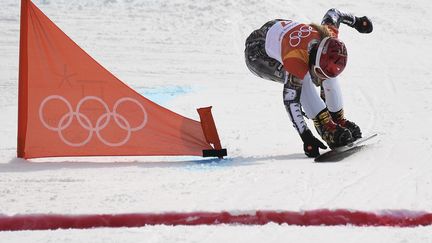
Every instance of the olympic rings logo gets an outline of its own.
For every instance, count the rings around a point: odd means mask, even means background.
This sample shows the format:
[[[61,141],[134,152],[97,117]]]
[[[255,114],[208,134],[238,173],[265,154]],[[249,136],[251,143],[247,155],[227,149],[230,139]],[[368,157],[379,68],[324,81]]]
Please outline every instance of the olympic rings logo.
[[[301,42],[302,38],[308,37],[311,33],[313,29],[312,28],[311,26],[303,25],[300,29],[292,32],[289,37],[290,37],[290,45],[293,47],[297,47]]]
[[[78,103],[75,110],[72,107],[71,103],[65,98],[59,95],[50,95],[41,102],[39,109],[39,116],[40,120],[45,127],[50,130],[58,133],[60,139],[66,144],[73,147],[81,147],[90,142],[94,134],[96,134],[97,138],[104,144],[111,147],[117,147],[126,144],[130,139],[131,133],[142,129],[146,126],[148,119],[147,113],[143,105],[135,99],[128,97],[124,97],[117,100],[114,105],[112,111],[110,111],[109,107],[101,98],[94,96],[84,96]],[[52,126],[46,122],[43,111],[46,104],[53,100],[60,100],[67,106],[68,112],[61,116],[56,126]],[[129,121],[122,115],[118,113],[118,107],[125,102],[132,102],[143,112],[142,121],[137,127],[132,127]],[[88,135],[82,142],[72,142],[66,139],[62,132],[69,127],[73,121],[75,117],[81,127],[88,131]],[[107,127],[112,119],[118,127],[127,132],[126,137],[122,140],[118,142],[111,142],[102,137],[101,130]],[[95,101],[101,104],[105,112],[99,116],[94,126],[88,116],[82,113],[81,109],[84,103],[89,101]]]

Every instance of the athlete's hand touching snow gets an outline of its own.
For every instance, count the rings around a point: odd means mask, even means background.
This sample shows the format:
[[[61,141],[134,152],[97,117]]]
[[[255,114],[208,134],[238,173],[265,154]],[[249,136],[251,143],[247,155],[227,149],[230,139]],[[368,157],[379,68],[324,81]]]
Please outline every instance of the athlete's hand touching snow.
[[[304,150],[305,154],[309,157],[316,157],[320,155],[319,150],[319,148],[323,149],[327,149],[327,148],[320,140],[313,136],[312,132],[308,129],[307,129],[300,135],[304,143]]]

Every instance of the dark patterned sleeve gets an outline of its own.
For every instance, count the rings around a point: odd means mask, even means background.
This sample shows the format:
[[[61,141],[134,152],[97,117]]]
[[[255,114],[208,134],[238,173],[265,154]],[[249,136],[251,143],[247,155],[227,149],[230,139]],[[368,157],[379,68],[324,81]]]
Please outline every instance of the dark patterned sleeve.
[[[294,127],[300,135],[301,134],[308,129],[307,125],[303,117],[302,108],[300,103],[301,89],[302,89],[301,80],[293,76],[292,74],[288,74],[284,85],[283,94],[283,99],[285,107],[290,119],[292,122]]]
[[[321,23],[323,25],[332,25],[336,27],[337,28],[339,28],[341,22],[351,27],[355,27],[356,18],[354,15],[347,13],[342,12],[334,8],[328,10],[326,14],[324,16]]]

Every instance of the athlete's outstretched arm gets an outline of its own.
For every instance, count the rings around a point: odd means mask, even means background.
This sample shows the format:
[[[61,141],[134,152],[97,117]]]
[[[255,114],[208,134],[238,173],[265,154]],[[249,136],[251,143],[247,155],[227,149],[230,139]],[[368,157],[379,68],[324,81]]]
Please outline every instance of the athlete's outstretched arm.
[[[309,157],[317,157],[319,154],[319,148],[325,149],[327,148],[320,140],[313,136],[312,132],[309,129],[304,119],[302,111],[302,107],[300,102],[302,87],[302,80],[299,79],[288,73],[284,86],[283,95],[283,99],[286,110],[292,122],[294,127],[299,134],[303,142],[303,146],[305,154]]]
[[[338,10],[338,9],[333,8],[328,10],[326,14],[324,16],[321,23],[323,25],[332,25],[336,27],[337,28],[339,28],[341,22],[342,23],[343,23],[353,28],[354,28],[361,33],[371,33],[373,29],[373,27],[372,23],[369,18],[365,16],[361,17],[357,17],[349,13],[345,13]]]

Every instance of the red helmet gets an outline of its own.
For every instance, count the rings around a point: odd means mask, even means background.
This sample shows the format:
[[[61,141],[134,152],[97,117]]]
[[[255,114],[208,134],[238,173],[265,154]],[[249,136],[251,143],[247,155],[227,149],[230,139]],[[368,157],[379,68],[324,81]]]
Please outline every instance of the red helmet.
[[[339,75],[344,69],[346,65],[347,61],[347,51],[344,43],[336,38],[330,37],[325,37],[320,43],[317,51],[314,69],[316,73],[320,76],[324,76],[326,78],[333,78]]]

